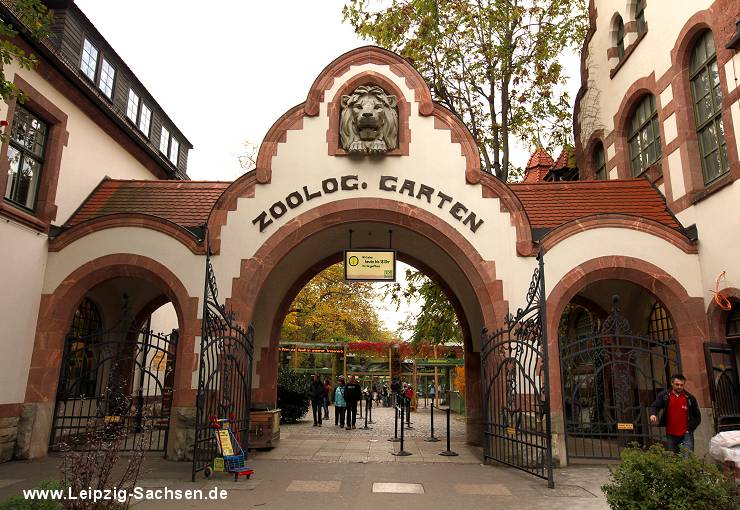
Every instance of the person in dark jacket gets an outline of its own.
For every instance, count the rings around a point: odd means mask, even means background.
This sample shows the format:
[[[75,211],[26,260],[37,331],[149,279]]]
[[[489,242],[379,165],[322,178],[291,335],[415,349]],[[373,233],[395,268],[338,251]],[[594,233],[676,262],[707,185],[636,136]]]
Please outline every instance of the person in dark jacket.
[[[685,389],[685,377],[678,372],[671,377],[671,389],[660,392],[653,404],[649,407],[650,419],[651,424],[665,427],[668,441],[668,449],[680,454],[682,446],[686,452],[694,451],[694,432],[701,422],[700,410],[696,398]],[[659,420],[657,415],[662,411]]]
[[[322,409],[325,396],[325,388],[323,383],[317,374],[313,374],[310,389],[310,393],[313,416],[314,426],[322,426],[322,415],[323,409]]]
[[[356,381],[354,375],[351,375],[345,389],[345,399],[347,407],[347,411],[346,430],[356,429],[357,405],[362,396],[360,385]]]
[[[328,378],[325,378],[324,382],[325,394],[324,401],[323,405],[324,415],[323,419],[329,421],[329,409],[328,409],[331,399],[331,393],[332,387],[330,382]]]

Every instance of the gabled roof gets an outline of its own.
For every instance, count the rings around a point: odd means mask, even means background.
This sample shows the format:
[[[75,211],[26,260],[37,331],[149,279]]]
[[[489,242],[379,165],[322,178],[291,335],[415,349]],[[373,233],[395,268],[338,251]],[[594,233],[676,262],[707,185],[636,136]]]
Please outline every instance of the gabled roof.
[[[198,227],[206,223],[212,207],[221,194],[232,183],[217,181],[126,180],[115,180],[106,178],[98,185],[65,224],[64,228],[75,226],[85,221],[110,214],[125,213],[136,213],[154,216],[170,221],[186,228]]]
[[[552,229],[574,220],[599,214],[616,214],[636,216],[657,222],[678,230],[683,227],[669,211],[662,195],[645,179],[634,179],[599,181],[581,181],[522,183],[508,185],[522,202],[533,229]]]

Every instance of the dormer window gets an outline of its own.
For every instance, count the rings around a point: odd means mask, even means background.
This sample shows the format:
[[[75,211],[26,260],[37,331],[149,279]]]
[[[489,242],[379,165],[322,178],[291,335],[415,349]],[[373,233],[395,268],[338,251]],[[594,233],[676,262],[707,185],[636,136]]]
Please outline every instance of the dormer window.
[[[97,66],[98,51],[96,47],[86,39],[84,41],[80,68],[84,75],[94,82]]]
[[[169,152],[169,159],[173,164],[173,165],[177,166],[178,162],[179,146],[179,142],[172,136],[171,140]]]
[[[146,105],[142,103],[141,107],[141,111],[139,121],[139,130],[148,138],[150,135],[151,115],[151,111]]]
[[[134,123],[136,123],[138,119],[137,120],[139,105],[139,97],[131,88],[129,91],[127,106],[127,117]]]
[[[168,130],[163,126],[161,129],[160,143],[159,148],[160,152],[166,155],[168,154],[169,142],[170,135]]]
[[[102,65],[98,87],[109,99],[112,99],[113,90],[115,74],[115,68],[104,58],[102,61]]]

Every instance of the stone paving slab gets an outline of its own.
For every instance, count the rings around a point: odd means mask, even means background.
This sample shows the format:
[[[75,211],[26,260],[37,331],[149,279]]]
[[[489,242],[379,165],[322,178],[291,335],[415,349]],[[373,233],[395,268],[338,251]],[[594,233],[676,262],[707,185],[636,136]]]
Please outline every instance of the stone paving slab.
[[[372,492],[375,493],[409,494],[425,494],[423,484],[413,483],[379,482],[375,482],[372,486]]]

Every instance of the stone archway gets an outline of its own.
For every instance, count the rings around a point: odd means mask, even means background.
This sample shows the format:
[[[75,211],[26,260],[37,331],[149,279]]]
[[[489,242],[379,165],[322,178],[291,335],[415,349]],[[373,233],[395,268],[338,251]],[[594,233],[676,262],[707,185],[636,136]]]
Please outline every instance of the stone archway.
[[[52,293],[42,295],[38,323],[29,373],[23,412],[23,418],[27,432],[18,447],[23,458],[34,458],[44,456],[47,450],[64,346],[64,337],[77,307],[88,291],[105,282],[117,278],[128,278],[146,281],[156,287],[174,306],[177,316],[181,339],[177,348],[178,363],[175,371],[172,409],[193,407],[195,400],[195,391],[190,387],[195,357],[194,347],[196,334],[199,334],[200,322],[197,318],[198,299],[189,296],[182,282],[166,267],[151,258],[127,254],[116,254],[101,257],[84,264],[68,275]],[[167,447],[173,451],[176,447],[173,440]],[[175,430],[178,424],[175,419],[170,425]]]
[[[465,353],[466,387],[468,394],[468,442],[478,443],[481,434],[480,359],[478,340],[480,327],[496,325],[509,307],[504,300],[502,282],[496,277],[494,264],[482,259],[480,255],[459,232],[428,212],[396,201],[375,199],[338,200],[318,207],[299,216],[282,227],[261,246],[253,258],[242,260],[240,275],[234,280],[229,303],[242,321],[255,321],[258,352],[256,367],[257,382],[253,391],[253,402],[274,403],[276,396],[275,380],[277,369],[277,338],[274,333],[286,303],[307,277],[335,259],[343,239],[335,239],[349,228],[364,225],[394,230],[394,240],[402,258],[413,261],[445,281],[449,292],[457,297],[458,311],[465,319]],[[404,236],[411,242],[419,244],[416,248],[403,249]],[[298,269],[296,259],[304,254],[307,258]],[[290,276],[285,276],[288,267],[293,269]],[[258,322],[265,317],[266,323],[262,325]]]

